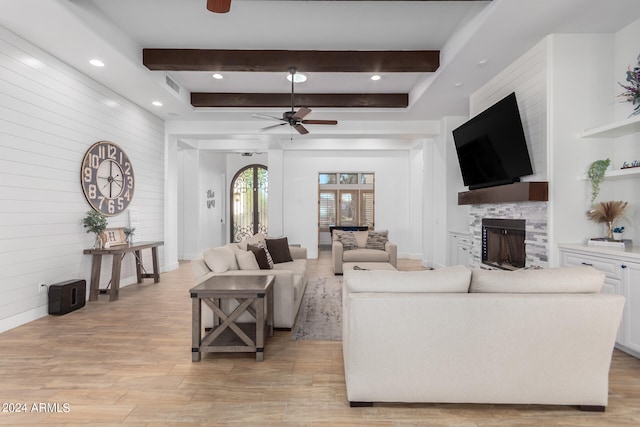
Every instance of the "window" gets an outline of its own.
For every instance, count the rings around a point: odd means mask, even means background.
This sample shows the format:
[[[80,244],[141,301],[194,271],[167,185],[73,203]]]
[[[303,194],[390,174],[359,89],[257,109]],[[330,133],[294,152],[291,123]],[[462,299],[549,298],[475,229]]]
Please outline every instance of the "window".
[[[375,210],[374,195],[374,173],[338,172],[319,173],[318,181],[319,185],[319,223],[320,241],[326,243],[331,226],[365,226],[374,229],[374,214]],[[327,236],[322,235],[327,232]]]

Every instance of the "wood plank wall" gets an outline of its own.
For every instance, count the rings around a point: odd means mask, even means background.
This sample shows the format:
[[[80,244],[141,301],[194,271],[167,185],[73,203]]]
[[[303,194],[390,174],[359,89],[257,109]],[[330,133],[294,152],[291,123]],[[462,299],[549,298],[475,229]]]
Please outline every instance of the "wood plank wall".
[[[47,314],[47,293],[38,291],[38,282],[51,284],[70,279],[90,279],[90,257],[82,254],[82,249],[91,245],[93,239],[81,225],[81,219],[89,208],[80,185],[80,165],[87,147],[100,140],[110,140],[121,146],[132,160],[136,179],[135,194],[130,207],[138,210],[141,222],[139,234],[143,240],[162,240],[164,232],[164,122],[105,87],[0,26],[0,332]],[[124,260],[122,285],[136,281],[132,258]],[[128,213],[109,218],[109,227],[128,226]],[[103,260],[103,287],[109,280],[110,256]]]

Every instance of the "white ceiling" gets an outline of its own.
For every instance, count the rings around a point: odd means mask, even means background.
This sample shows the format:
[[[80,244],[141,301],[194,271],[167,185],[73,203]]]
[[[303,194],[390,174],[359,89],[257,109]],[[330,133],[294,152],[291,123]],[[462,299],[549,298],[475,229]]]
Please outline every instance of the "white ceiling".
[[[165,85],[165,72],[149,70],[142,65],[142,48],[277,49],[321,50],[441,50],[440,67],[435,73],[384,74],[379,82],[370,81],[368,73],[310,73],[308,82],[296,86],[296,92],[410,92],[410,106],[405,109],[313,109],[312,119],[339,119],[338,132],[345,122],[437,120],[446,115],[468,115],[468,96],[547,34],[567,32],[614,32],[640,18],[640,0],[504,0],[482,1],[310,1],[232,0],[231,11],[225,15],[207,12],[203,0],[0,0],[0,24],[160,117],[169,120],[255,122],[250,113],[258,113],[281,116],[283,109],[195,109],[189,104],[189,91],[218,92],[288,92],[291,84],[285,80],[286,73],[224,73],[224,80],[214,80],[208,72],[169,72],[169,76],[182,86],[178,97]],[[100,58],[107,66],[98,69],[88,64],[90,58]],[[151,106],[153,100],[163,101],[163,107]],[[265,122],[253,124],[256,132]]]

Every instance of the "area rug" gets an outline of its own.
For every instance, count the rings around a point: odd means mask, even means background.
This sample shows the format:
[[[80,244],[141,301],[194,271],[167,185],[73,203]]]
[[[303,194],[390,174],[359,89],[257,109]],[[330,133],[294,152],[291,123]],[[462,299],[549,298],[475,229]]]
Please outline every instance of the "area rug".
[[[341,341],[342,335],[341,317],[342,313],[341,299],[342,291],[342,281],[340,277],[327,278],[322,276],[309,279],[302,299],[300,309],[292,333],[291,340],[330,341]]]

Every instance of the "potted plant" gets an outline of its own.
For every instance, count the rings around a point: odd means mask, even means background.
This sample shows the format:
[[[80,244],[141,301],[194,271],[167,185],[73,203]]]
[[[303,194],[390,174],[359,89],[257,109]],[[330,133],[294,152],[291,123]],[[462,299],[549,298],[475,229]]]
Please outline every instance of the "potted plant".
[[[623,240],[624,225],[620,227],[614,227],[613,232],[613,236],[614,240]]]
[[[130,245],[132,242],[133,235],[135,234],[135,228],[128,227],[124,227],[123,229],[126,239],[127,243]]]
[[[599,193],[600,189],[600,184],[604,179],[606,171],[610,164],[610,159],[606,158],[608,159],[602,160],[597,160],[592,163],[589,167],[587,174],[587,176],[591,183],[591,202],[593,203]]]
[[[107,226],[107,217],[99,211],[91,210],[86,212],[86,216],[82,220],[83,226],[87,229],[87,233],[91,232],[95,233],[95,240],[94,247],[98,249],[102,248],[103,244],[102,237],[102,233],[106,230]]]
[[[613,224],[615,220],[623,216],[626,210],[628,202],[618,201],[610,201],[608,202],[601,202],[592,206],[594,207],[587,212],[587,217],[595,222],[600,223],[605,223],[608,227],[607,238],[612,239],[614,238],[613,234],[614,230]]]

